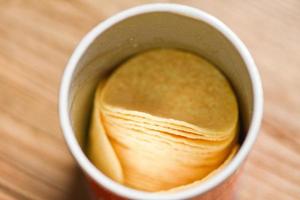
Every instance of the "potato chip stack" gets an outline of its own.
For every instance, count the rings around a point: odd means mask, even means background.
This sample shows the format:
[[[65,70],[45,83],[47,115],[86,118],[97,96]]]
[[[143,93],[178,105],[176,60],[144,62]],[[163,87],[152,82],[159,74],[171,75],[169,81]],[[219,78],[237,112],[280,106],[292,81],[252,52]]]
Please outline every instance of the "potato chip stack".
[[[89,157],[96,166],[111,178],[129,187],[146,191],[163,191],[189,184],[202,179],[215,170],[226,160],[236,143],[238,124],[238,107],[236,98],[230,84],[222,73],[214,66],[203,58],[192,53],[174,49],[155,49],[137,55],[125,62],[110,76],[106,82],[99,85],[95,97],[89,144]]]

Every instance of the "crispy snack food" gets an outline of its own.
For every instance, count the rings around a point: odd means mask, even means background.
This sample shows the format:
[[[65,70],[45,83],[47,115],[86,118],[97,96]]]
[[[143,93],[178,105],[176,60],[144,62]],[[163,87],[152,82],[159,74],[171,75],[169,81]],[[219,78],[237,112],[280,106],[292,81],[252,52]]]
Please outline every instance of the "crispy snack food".
[[[88,154],[92,162],[105,174],[115,180],[127,186],[137,189],[154,192],[185,187],[199,182],[214,173],[233,156],[237,149],[236,141],[238,129],[238,107],[235,95],[229,83],[223,74],[213,65],[199,56],[192,53],[174,49],[154,49],[137,55],[120,65],[112,75],[106,81],[99,84],[96,92],[91,126],[90,130]]]

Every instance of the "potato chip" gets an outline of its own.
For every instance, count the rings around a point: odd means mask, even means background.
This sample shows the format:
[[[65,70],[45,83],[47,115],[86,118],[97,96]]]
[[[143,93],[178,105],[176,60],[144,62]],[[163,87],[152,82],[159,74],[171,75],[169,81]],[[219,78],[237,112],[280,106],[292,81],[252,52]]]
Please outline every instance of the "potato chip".
[[[214,66],[203,58],[192,53],[174,49],[154,49],[135,56],[119,66],[106,82],[99,85],[95,96],[89,144],[90,148],[89,155],[92,161],[100,170],[113,179],[130,187],[146,191],[157,192],[189,187],[199,183],[211,176],[233,156],[237,149],[238,113],[237,100],[229,83],[223,74]]]

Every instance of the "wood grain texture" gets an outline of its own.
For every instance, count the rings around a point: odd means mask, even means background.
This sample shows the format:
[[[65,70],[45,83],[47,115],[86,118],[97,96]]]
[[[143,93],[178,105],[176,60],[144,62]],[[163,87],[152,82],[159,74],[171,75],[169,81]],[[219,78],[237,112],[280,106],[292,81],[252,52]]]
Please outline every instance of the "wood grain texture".
[[[59,126],[57,107],[57,99],[60,80],[64,67],[75,46],[86,32],[103,19],[123,9],[144,3],[156,2],[143,0],[71,0],[59,0],[55,1],[41,0],[0,0],[0,199],[6,200],[17,199],[55,199],[59,200],[72,199],[87,199],[86,189],[80,174],[64,143]],[[279,200],[300,199],[300,44],[300,1],[296,0],[272,0],[253,1],[249,0],[241,1],[235,0],[219,1],[180,0],[171,2],[182,3],[200,8],[218,17],[236,32],[249,48],[256,61],[262,76],[265,95],[265,112],[261,134],[245,166],[244,172],[239,182],[238,199],[245,200],[255,199],[260,200],[270,199]]]

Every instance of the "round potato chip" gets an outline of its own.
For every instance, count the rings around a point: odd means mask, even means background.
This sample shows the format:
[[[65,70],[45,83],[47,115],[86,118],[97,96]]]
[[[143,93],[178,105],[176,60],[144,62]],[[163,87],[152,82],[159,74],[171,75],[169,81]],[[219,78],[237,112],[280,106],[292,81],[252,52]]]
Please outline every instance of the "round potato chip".
[[[94,101],[94,107],[89,139],[89,156],[94,164],[108,176],[119,182],[136,189],[155,192],[171,190],[177,190],[195,185],[210,177],[223,167],[230,160],[237,150],[238,114],[238,107],[235,95],[229,83],[223,74],[214,66],[203,58],[192,53],[174,49],[154,49],[137,55],[120,65],[105,83],[99,84]]]

